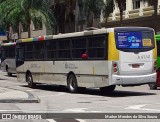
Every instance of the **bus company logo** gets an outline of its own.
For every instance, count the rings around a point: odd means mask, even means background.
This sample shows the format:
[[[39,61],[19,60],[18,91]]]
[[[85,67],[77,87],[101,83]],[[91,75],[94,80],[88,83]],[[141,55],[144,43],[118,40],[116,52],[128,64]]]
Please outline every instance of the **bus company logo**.
[[[142,55],[137,57],[139,58],[137,59],[150,59],[151,58],[150,55]]]
[[[74,65],[76,64],[74,64],[65,63],[65,69],[76,69],[79,68]]]
[[[67,63],[65,63],[65,68],[67,69],[69,67]]]

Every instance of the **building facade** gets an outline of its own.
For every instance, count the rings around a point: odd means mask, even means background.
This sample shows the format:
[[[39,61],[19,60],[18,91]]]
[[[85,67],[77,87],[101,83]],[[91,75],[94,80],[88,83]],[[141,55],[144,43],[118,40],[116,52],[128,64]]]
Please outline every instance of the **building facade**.
[[[123,21],[122,26],[143,26],[151,27],[155,29],[157,33],[160,33],[160,22],[159,24],[160,18],[160,0],[158,0],[157,8],[157,12],[158,14],[155,18],[154,13],[154,9],[153,5],[146,0],[126,0],[126,3],[124,7],[123,16]],[[102,26],[109,27],[113,27],[120,26],[120,14],[118,6],[114,0],[115,7],[113,13],[112,12],[108,18],[108,21],[109,22],[105,23],[105,19],[102,15],[101,17],[101,20]]]

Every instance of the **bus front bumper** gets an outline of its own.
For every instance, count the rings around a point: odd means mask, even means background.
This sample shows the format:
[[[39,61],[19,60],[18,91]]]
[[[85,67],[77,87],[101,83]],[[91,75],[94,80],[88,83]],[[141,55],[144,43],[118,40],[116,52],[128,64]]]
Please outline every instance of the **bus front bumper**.
[[[110,83],[110,85],[134,85],[147,84],[151,83],[156,82],[156,73],[152,73],[154,74],[143,75],[137,76],[126,76],[116,75],[112,75],[112,79]]]

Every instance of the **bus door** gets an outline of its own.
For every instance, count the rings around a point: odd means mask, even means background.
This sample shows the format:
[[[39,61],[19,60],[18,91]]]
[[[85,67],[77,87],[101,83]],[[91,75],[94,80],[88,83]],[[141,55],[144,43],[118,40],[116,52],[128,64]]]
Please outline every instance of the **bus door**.
[[[24,47],[17,46],[16,49],[16,69],[17,67],[18,71],[23,72],[24,70],[23,63],[24,65],[24,58],[25,60],[24,55]]]

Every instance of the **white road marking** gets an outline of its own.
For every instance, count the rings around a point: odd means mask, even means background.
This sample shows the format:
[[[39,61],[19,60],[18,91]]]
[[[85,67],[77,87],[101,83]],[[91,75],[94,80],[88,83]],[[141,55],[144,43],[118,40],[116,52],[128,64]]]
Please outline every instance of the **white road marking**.
[[[82,122],[87,122],[84,120],[80,119],[76,119],[77,121]]]
[[[85,110],[89,108],[74,108],[70,109],[62,110],[65,112],[102,112],[100,111],[87,111]]]
[[[49,122],[57,122],[55,120],[51,119],[45,119]]]
[[[156,109],[155,109],[141,108],[147,105],[150,105],[148,104],[143,104],[141,105],[136,105],[130,106],[124,109],[126,109],[139,110],[145,111],[149,111],[160,112],[160,110]]]
[[[66,93],[57,93],[59,94],[51,95],[41,96],[37,96],[42,98],[45,97],[50,97],[55,96],[53,97],[60,96],[61,96],[65,94]]]
[[[140,109],[145,106],[149,104],[143,104],[141,105],[136,105],[130,106],[124,109],[136,109],[134,110]]]
[[[32,89],[28,89],[30,90],[24,90],[27,91],[36,91]]]
[[[19,111],[23,111],[21,110],[0,110],[0,112],[8,112]]]

